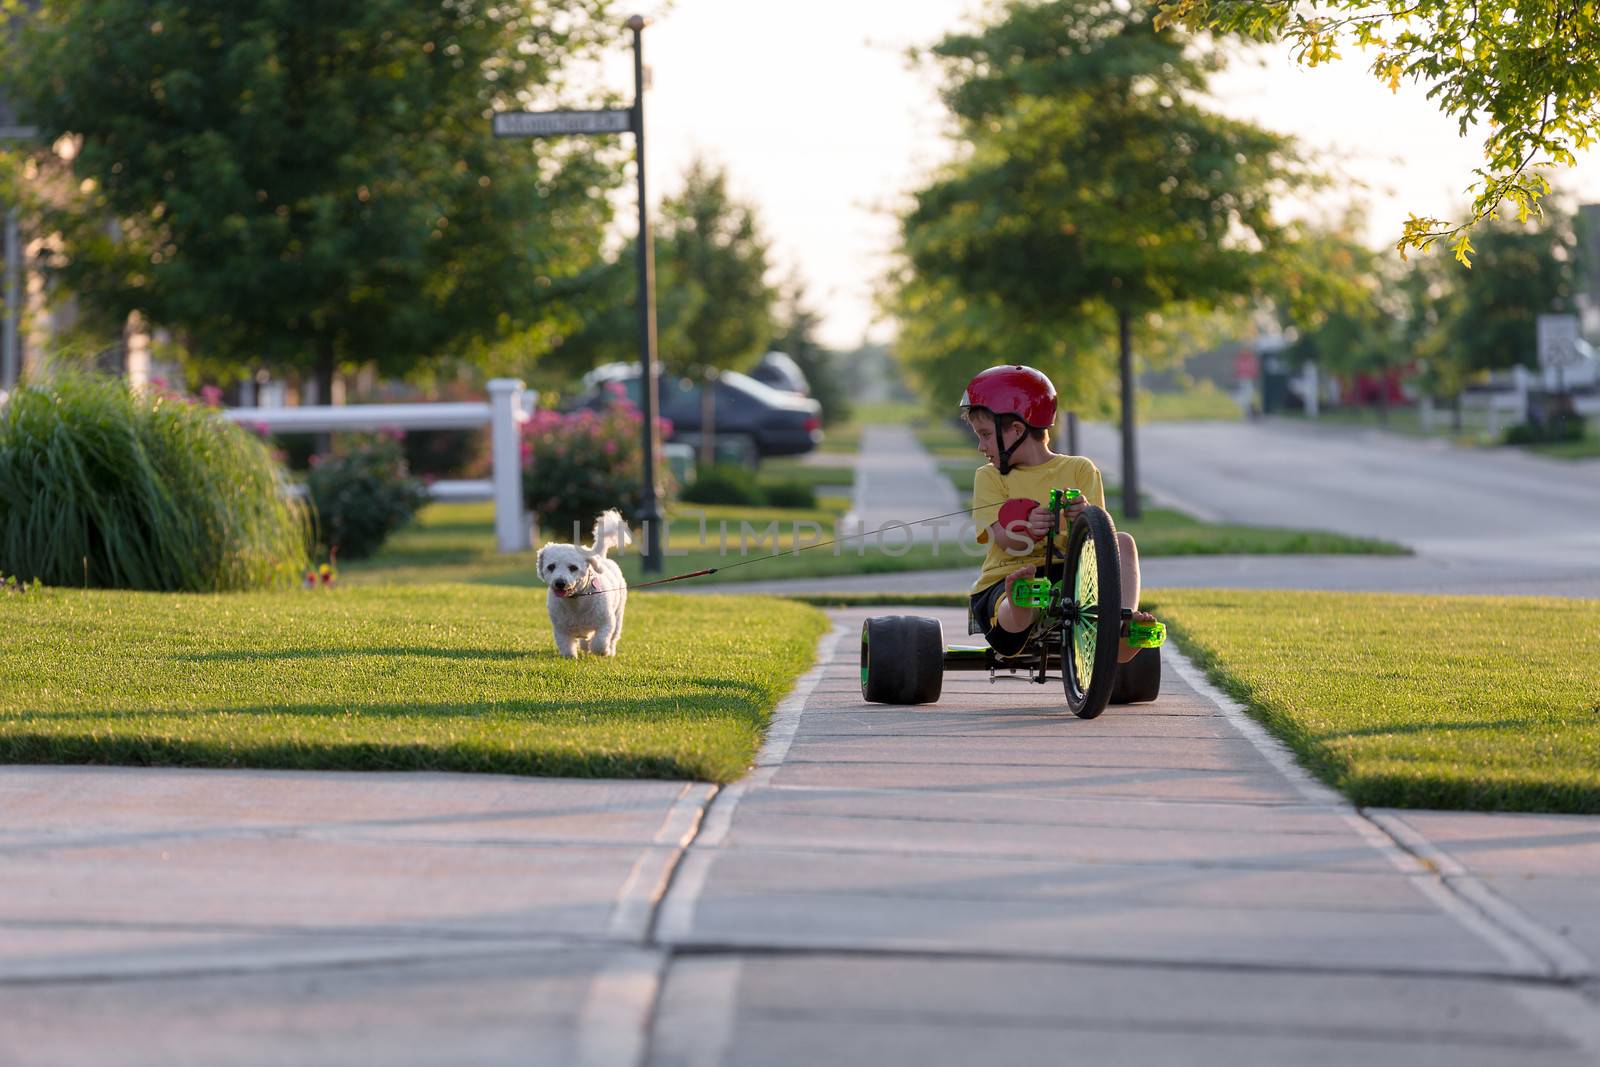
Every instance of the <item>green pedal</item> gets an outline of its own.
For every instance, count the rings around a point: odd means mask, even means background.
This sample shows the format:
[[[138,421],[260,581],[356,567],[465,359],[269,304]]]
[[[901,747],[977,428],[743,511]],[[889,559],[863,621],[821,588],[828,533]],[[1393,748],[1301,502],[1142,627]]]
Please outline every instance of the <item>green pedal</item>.
[[[1128,641],[1130,646],[1136,648],[1153,648],[1163,646],[1165,639],[1165,629],[1164,624],[1157,622],[1147,623],[1130,620],[1128,624]]]
[[[1045,609],[1050,607],[1051,602],[1052,582],[1046,578],[1024,579],[1013,581],[1010,597],[1013,606]]]

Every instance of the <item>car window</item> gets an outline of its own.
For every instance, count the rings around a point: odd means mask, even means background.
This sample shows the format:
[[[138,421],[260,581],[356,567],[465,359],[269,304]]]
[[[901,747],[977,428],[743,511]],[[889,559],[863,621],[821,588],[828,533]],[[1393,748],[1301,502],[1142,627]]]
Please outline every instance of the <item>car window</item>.
[[[793,397],[739,372],[733,371],[724,371],[720,377],[721,381],[747,394],[763,405],[777,407],[786,407],[793,403]]]

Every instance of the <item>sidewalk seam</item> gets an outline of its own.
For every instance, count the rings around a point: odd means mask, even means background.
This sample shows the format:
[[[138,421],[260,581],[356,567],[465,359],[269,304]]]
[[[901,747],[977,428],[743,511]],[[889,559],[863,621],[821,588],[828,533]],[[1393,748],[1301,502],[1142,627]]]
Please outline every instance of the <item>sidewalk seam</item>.
[[[792,743],[806,701],[827,670],[835,646],[849,628],[837,624],[819,638],[812,667],[797,679],[794,686],[773,708],[765,741],[756,756],[752,771],[728,787],[710,786],[690,825],[676,841],[657,884],[643,928],[641,947],[657,961],[637,1032],[638,1042],[619,1049],[614,1039],[593,1046],[613,1051],[613,1060],[641,1066],[651,1059],[662,992],[676,952],[672,943],[662,941],[659,932],[664,920],[669,933],[677,923],[689,922],[704,883],[704,869],[690,870],[694,846],[712,833],[711,848],[720,842],[730,823],[733,811],[749,783],[769,781]],[[699,785],[690,783],[664,821],[660,834],[668,834],[680,803],[694,794]],[[615,1012],[594,1015],[597,1025],[613,1026]],[[588,997],[594,999],[599,977]],[[713,818],[720,819],[715,827],[710,824]],[[586,1001],[585,1016],[591,1014]],[[647,851],[640,864],[650,855]]]
[[[1592,976],[1594,970],[1579,951],[1504,900],[1415,829],[1398,819],[1358,808],[1300,766],[1291,750],[1251,717],[1245,707],[1211,684],[1204,674],[1176,648],[1170,648],[1170,659],[1179,676],[1204,698],[1214,703],[1228,720],[1308,799],[1328,799],[1375,850],[1385,855],[1396,868],[1410,876],[1416,886],[1454,918],[1519,969],[1567,982]]]
[[[1362,816],[1379,827],[1400,847],[1434,870],[1445,885],[1509,935],[1517,938],[1545,960],[1554,976],[1571,981],[1581,981],[1595,976],[1594,965],[1583,952],[1569,941],[1543,925],[1496,892],[1441,847],[1429,839],[1399,813],[1363,810]]]

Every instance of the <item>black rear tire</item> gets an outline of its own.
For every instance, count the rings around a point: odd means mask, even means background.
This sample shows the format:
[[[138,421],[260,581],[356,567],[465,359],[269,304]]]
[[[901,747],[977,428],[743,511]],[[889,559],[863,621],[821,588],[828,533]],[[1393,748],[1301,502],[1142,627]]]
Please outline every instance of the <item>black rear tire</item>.
[[[1143,703],[1156,700],[1159,695],[1161,680],[1161,651],[1159,647],[1140,649],[1132,659],[1118,666],[1115,680],[1110,697],[1109,704]]]
[[[1087,505],[1074,522],[1069,535],[1062,602],[1061,655],[1063,682],[1069,710],[1085,719],[1097,717],[1108,703],[1115,680],[1121,618],[1120,560],[1115,528],[1108,513],[1096,505]]]
[[[944,646],[941,623],[936,619],[915,616],[872,616],[863,623],[860,658],[862,695],[869,702],[892,704],[919,704],[937,701],[942,689]]]

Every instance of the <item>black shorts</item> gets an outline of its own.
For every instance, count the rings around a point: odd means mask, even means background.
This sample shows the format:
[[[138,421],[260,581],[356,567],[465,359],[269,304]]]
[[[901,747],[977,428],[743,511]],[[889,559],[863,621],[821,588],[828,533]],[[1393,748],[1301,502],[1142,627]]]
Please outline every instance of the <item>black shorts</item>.
[[[995,652],[1002,656],[1014,656],[1022,650],[1033,629],[1017,632],[1007,631],[996,622],[998,600],[1005,591],[1005,581],[1002,579],[972,595],[969,604],[969,633],[982,633]],[[1047,575],[1054,581],[1060,581],[1064,573],[1064,564],[1053,564]],[[1036,577],[1044,576],[1044,572],[1037,572]]]

